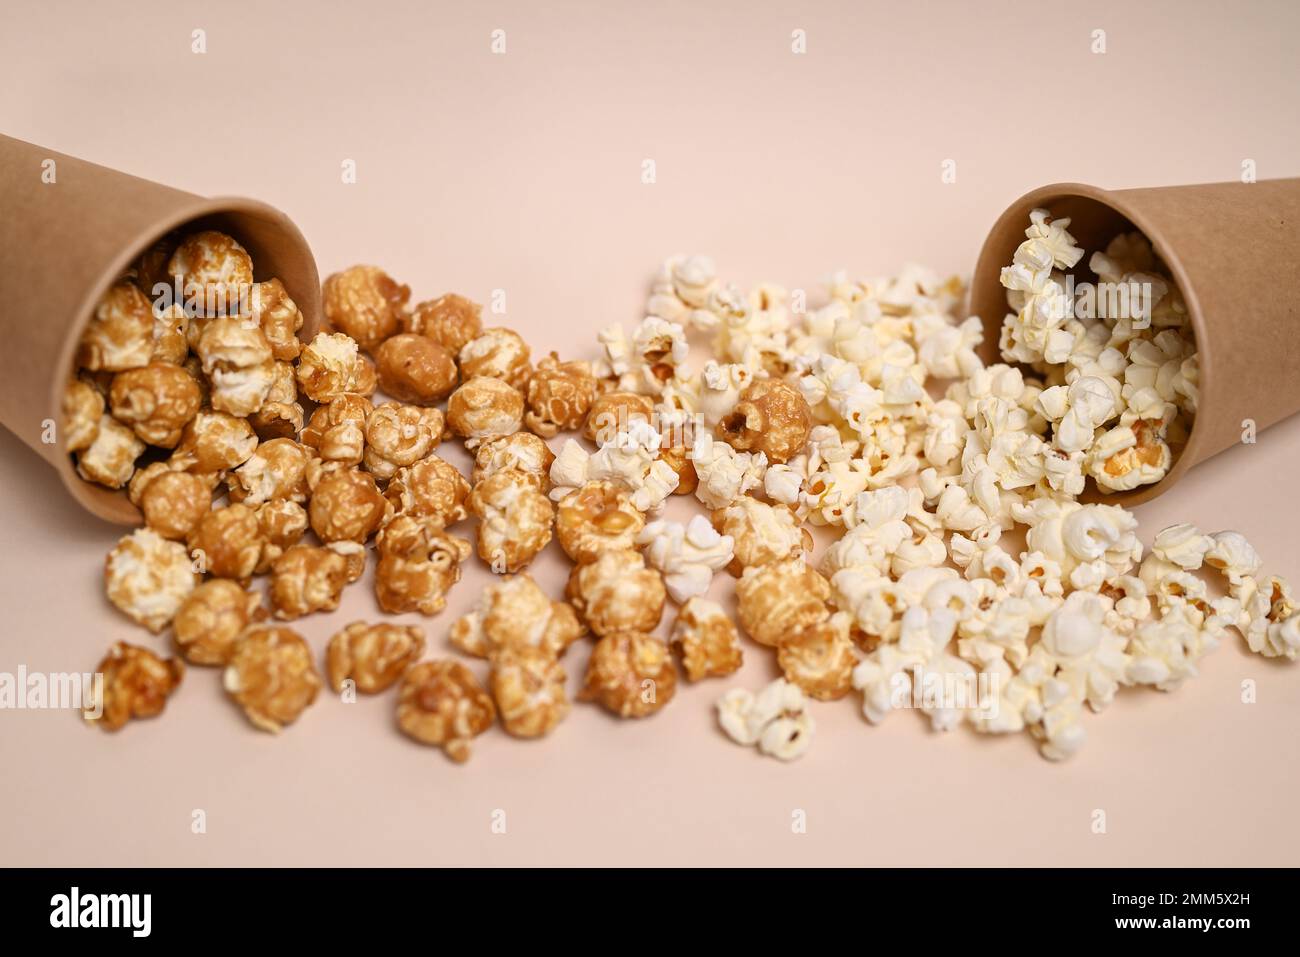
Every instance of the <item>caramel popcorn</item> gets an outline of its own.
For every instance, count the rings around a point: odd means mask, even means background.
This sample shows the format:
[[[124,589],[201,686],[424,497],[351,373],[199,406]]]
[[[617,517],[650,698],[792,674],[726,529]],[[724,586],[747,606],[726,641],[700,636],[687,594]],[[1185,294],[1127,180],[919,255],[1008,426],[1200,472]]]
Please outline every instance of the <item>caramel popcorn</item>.
[[[299,503],[306,502],[310,492],[307,477],[308,466],[312,457],[309,449],[290,438],[277,438],[260,444],[252,456],[228,477],[231,501],[254,505],[276,500],[288,500]]]
[[[708,677],[722,677],[738,671],[744,661],[737,626],[718,603],[701,597],[692,597],[682,607],[673,625],[670,642],[680,653],[687,679],[692,682]]]
[[[441,747],[449,758],[458,763],[464,763],[470,757],[470,741],[493,725],[496,715],[492,698],[483,690],[467,667],[459,662],[447,660],[419,663],[406,672],[399,691],[397,709],[397,724],[405,734],[422,743]]]
[[[619,550],[607,549],[597,554],[591,562],[577,565],[572,569],[566,589],[566,596],[591,630],[599,636],[625,631],[650,632],[659,624],[666,598],[666,590],[660,572],[646,566],[644,556],[632,549]]]
[[[313,413],[301,436],[302,443],[315,450],[324,464],[347,467],[360,465],[363,461],[365,442],[365,425],[374,406],[367,397],[352,393],[345,393],[335,397],[326,405],[319,406]]]
[[[698,486],[698,477],[684,431],[677,428],[670,428],[662,435],[662,443],[659,450],[659,459],[669,467],[677,476],[677,484],[672,490],[673,495],[685,496],[695,494]]]
[[[346,540],[364,543],[379,527],[393,507],[380,491],[372,474],[353,470],[327,472],[318,479],[312,491],[309,506],[309,517],[312,530],[325,543]]]
[[[85,720],[107,731],[118,731],[131,719],[154,717],[162,713],[170,696],[182,682],[185,666],[175,658],[163,659],[148,649],[118,641],[95,669],[103,676],[102,697],[98,696],[94,684],[86,693],[83,714]]]
[[[419,518],[428,518],[445,527],[465,519],[468,515],[467,500],[471,490],[469,483],[455,467],[432,452],[416,464],[397,469],[384,493],[397,512]]]
[[[446,594],[461,577],[460,564],[468,558],[472,549],[468,541],[447,533],[434,523],[399,514],[393,517],[380,531],[375,542],[380,558],[374,575],[376,597],[381,609],[394,614],[416,611],[427,616],[436,615],[446,607]]]
[[[831,613],[827,603],[830,596],[830,584],[800,557],[793,557],[746,569],[737,582],[738,613],[741,625],[754,640],[770,647],[778,647],[784,637],[827,619]]]
[[[179,467],[198,473],[214,473],[236,468],[250,458],[258,445],[258,439],[248,421],[223,412],[200,411],[185,427],[179,443],[176,447],[173,458]]]
[[[196,350],[211,386],[210,399],[213,409],[246,418],[260,409],[276,379],[275,361],[270,343],[259,327],[246,320],[231,318],[218,318],[209,323],[202,333]]]
[[[113,416],[133,429],[141,440],[149,444],[172,449],[180,441],[182,429],[199,412],[201,396],[197,383],[179,366],[153,361],[148,365],[121,372],[114,376],[109,397]]]
[[[479,335],[462,346],[458,354],[458,364],[463,378],[488,377],[503,380],[518,390],[523,390],[532,371],[529,347],[517,333],[504,327],[487,328]]]
[[[392,336],[376,349],[375,356],[379,387],[386,393],[399,401],[421,405],[432,405],[447,397],[457,384],[458,371],[451,353],[432,339],[422,335],[406,333]]]
[[[510,647],[493,654],[489,685],[504,728],[511,735],[522,738],[535,738],[545,736],[569,714],[570,706],[565,689],[566,675],[564,669],[554,657],[538,647]]]
[[[262,607],[259,596],[230,579],[213,579],[197,586],[185,599],[177,611],[172,623],[174,641],[187,662],[198,665],[223,665],[228,662],[236,642],[249,625],[266,618],[266,610]]]
[[[171,280],[168,271],[168,264],[178,245],[181,237],[173,232],[153,242],[137,259],[132,268],[135,283],[148,297],[156,294],[155,288],[158,284],[171,285]]]
[[[357,341],[344,334],[320,332],[301,352],[296,371],[299,388],[311,400],[318,403],[326,403],[345,393],[372,394],[377,384],[376,373],[360,353]]]
[[[391,402],[386,402],[374,408],[366,420],[364,460],[366,469],[379,480],[388,480],[401,468],[412,465],[427,456],[440,444],[443,427],[443,415],[439,410]]]
[[[484,376],[469,377],[451,394],[446,415],[447,424],[454,434],[464,439],[466,447],[472,450],[485,440],[518,432],[523,420],[524,400],[522,393],[502,379]]]
[[[481,306],[466,298],[450,292],[434,300],[422,302],[416,305],[411,313],[402,317],[402,328],[404,332],[426,336],[454,354],[459,353],[464,345],[481,334]]]
[[[370,351],[397,332],[400,318],[410,295],[409,286],[400,285],[377,266],[358,265],[327,277],[322,288],[322,303],[325,319],[329,325],[355,340],[361,348]]]
[[[728,568],[734,575],[740,575],[744,569],[791,557],[806,555],[812,551],[813,540],[809,530],[802,528],[790,508],[778,505],[770,505],[747,495],[742,495],[729,505],[713,511],[712,522],[717,531],[733,539],[734,558]]]
[[[139,494],[138,504],[146,525],[165,538],[184,542],[198,523],[211,510],[213,487],[210,476],[170,470],[164,465],[163,471],[148,481]]]
[[[183,601],[197,585],[199,580],[184,546],[164,539],[151,529],[141,528],[119,540],[107,557],[104,576],[107,598],[120,610],[134,621],[156,634],[170,622]]]
[[[101,417],[98,429],[92,442],[77,456],[77,471],[82,478],[111,488],[121,488],[130,480],[135,471],[135,461],[145,451],[145,445],[130,428],[122,424],[110,415],[106,414]]]
[[[282,620],[292,620],[317,611],[334,611],[338,606],[342,592],[348,580],[348,561],[344,556],[329,548],[298,544],[287,549],[272,565],[270,586],[268,596],[275,617]]]
[[[677,675],[668,646],[652,636],[636,632],[616,632],[601,638],[596,644],[589,659],[583,687],[578,700],[596,701],[613,713],[624,718],[640,718],[655,713],[670,701],[675,691]]]
[[[153,307],[154,322],[153,329],[153,349],[151,361],[182,365],[188,357],[189,347],[188,339],[190,320],[182,305],[177,302],[163,308]]]
[[[631,493],[620,484],[607,481],[594,481],[586,484],[560,501],[556,510],[556,535],[563,550],[573,561],[581,563],[593,561],[601,551],[633,549],[645,522],[645,516],[633,506]]]
[[[314,666],[310,647],[299,634],[284,626],[259,625],[247,629],[236,642],[223,676],[224,689],[241,708],[251,723],[262,730],[277,734],[285,725],[292,724],[317,697],[322,684]]]
[[[287,499],[272,499],[254,508],[262,540],[262,551],[254,574],[264,574],[270,571],[275,562],[287,550],[300,542],[309,525],[308,515],[303,506]],[[335,550],[342,543],[332,543]]]
[[[336,692],[343,692],[347,680],[353,680],[357,692],[375,694],[386,690],[400,679],[404,671],[420,657],[425,648],[424,630],[416,626],[403,626],[384,622],[371,624],[358,620],[349,624],[330,639],[327,650],[326,671],[331,688]]]
[[[718,423],[718,435],[737,450],[763,452],[769,462],[784,463],[806,447],[813,424],[811,410],[804,396],[796,389],[780,379],[764,378],[755,380],[746,387],[733,411]]]
[[[627,432],[632,421],[638,419],[648,425],[653,424],[655,413],[654,401],[650,396],[628,391],[611,391],[594,396],[583,426],[582,435],[598,445],[603,445],[613,440],[617,435]]]
[[[545,441],[533,433],[522,431],[485,440],[478,446],[472,478],[474,485],[500,471],[516,471],[524,473],[540,492],[547,493],[550,487],[549,471],[555,457]]]
[[[538,436],[551,437],[561,430],[573,430],[583,425],[594,398],[596,387],[589,363],[584,361],[560,362],[555,352],[541,360],[527,384],[527,411],[524,422]]]
[[[304,409],[298,401],[296,378],[293,365],[286,361],[278,361],[273,364],[271,385],[261,406],[248,420],[260,439],[267,440],[278,438],[296,438],[304,426]]]
[[[253,267],[251,258],[243,247],[231,237],[218,231],[207,230],[186,236],[177,247],[168,264],[168,271],[173,280],[178,280],[187,299],[201,299],[203,314],[207,316],[233,315],[240,311],[241,305],[246,305],[253,281]]]
[[[154,318],[151,304],[144,294],[131,282],[123,280],[113,284],[97,305],[79,343],[77,354],[77,365],[91,371],[118,372],[146,365],[152,357],[154,349]]]
[[[803,628],[784,637],[778,647],[777,659],[786,679],[797,685],[807,694],[817,700],[838,700],[852,689],[852,672],[857,663],[853,642],[850,637],[852,616],[844,612],[837,612],[829,618]]]
[[[304,323],[304,316],[296,304],[288,295],[283,283],[278,279],[272,279],[266,282],[256,283],[252,286],[250,299],[251,319],[261,330],[272,350],[273,358],[278,362],[290,362],[299,356],[303,346],[296,335]]]
[[[527,573],[504,578],[484,587],[473,610],[456,621],[450,631],[450,640],[459,650],[476,657],[490,657],[498,650],[519,648],[536,648],[557,659],[585,631],[574,608],[564,601],[552,601]]]
[[[478,555],[498,573],[520,571],[551,541],[555,510],[549,499],[539,491],[526,473],[508,470],[493,474],[474,486],[468,500],[468,508],[480,521],[478,528]]]
[[[67,452],[79,452],[89,447],[97,436],[101,419],[105,410],[105,398],[88,382],[82,378],[71,377],[66,385],[61,405],[61,425],[64,447]]]
[[[262,553],[263,541],[256,514],[250,506],[238,502],[204,513],[187,538],[189,550],[201,564],[203,570],[215,577],[247,581],[253,575]]]

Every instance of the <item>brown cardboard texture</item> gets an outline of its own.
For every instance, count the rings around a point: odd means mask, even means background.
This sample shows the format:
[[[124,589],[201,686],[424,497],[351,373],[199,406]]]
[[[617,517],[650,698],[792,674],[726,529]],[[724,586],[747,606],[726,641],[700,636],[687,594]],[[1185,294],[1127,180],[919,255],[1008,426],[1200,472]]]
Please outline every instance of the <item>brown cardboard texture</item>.
[[[138,523],[140,514],[123,493],[83,481],[76,473],[60,436],[50,445],[43,441],[46,421],[59,422],[61,399],[80,334],[105,290],[153,242],[177,227],[218,229],[233,235],[251,254],[257,282],[279,277],[305,317],[300,336],[309,340],[320,326],[320,283],[310,248],[297,228],[282,212],[257,201],[238,197],[202,198],[0,134],[0,208],[5,212],[0,234],[0,301],[6,305],[0,319],[4,339],[0,354],[0,421],[54,467],[75,499],[97,516],[119,524]]]
[[[1032,208],[1047,208],[1055,218],[1070,217],[1069,230],[1089,256],[1120,232],[1136,229],[1145,234],[1179,286],[1186,301],[1199,352],[1199,407],[1186,445],[1163,481],[1122,493],[1102,494],[1090,490],[1089,500],[1126,505],[1138,504],[1168,490],[1193,466],[1240,442],[1251,421],[1259,431],[1300,410],[1300,179],[1112,190],[1072,182],[1038,188],[1017,200],[996,221],[980,253],[970,285],[968,314],[981,316],[986,332],[982,353],[986,362],[998,361],[999,330],[1008,310],[999,275],[1024,237]],[[1094,280],[1084,259],[1075,270],[1080,279]]]

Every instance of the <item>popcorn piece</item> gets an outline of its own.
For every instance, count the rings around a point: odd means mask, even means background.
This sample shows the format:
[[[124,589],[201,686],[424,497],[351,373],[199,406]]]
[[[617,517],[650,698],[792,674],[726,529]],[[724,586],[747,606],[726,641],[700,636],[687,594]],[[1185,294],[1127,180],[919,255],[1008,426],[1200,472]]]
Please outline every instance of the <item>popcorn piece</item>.
[[[223,665],[227,663],[240,636],[249,625],[266,617],[266,610],[261,606],[260,597],[229,579],[212,579],[197,586],[184,600],[177,611],[172,622],[174,641],[187,662],[198,665]]]
[[[1221,572],[1232,585],[1238,585],[1248,578],[1252,578],[1260,572],[1263,563],[1258,553],[1242,534],[1231,530],[1212,533],[1213,546],[1205,553],[1204,563]]]
[[[467,500],[471,490],[470,485],[455,467],[433,453],[414,464],[398,469],[387,486],[385,494],[397,512],[419,518],[428,518],[446,527],[464,519],[468,516]]]
[[[672,699],[676,687],[677,675],[668,646],[652,636],[637,632],[617,632],[602,637],[592,650],[579,700],[597,702],[611,712],[623,718],[642,718],[657,712]]]
[[[165,470],[148,482],[140,493],[138,501],[146,526],[165,538],[177,541],[185,541],[194,528],[211,509],[213,488],[210,478],[191,473]]]
[[[781,560],[746,569],[737,582],[738,613],[741,626],[757,643],[778,648],[783,638],[795,632],[821,622],[831,615],[827,604],[831,591],[829,583],[800,557]]]
[[[374,408],[366,418],[364,460],[365,468],[380,481],[392,478],[400,468],[412,465],[429,455],[440,443],[444,423],[443,414],[438,410],[391,402],[386,402]]]
[[[852,686],[852,672],[858,662],[850,636],[852,616],[844,612],[838,612],[827,619],[805,627],[784,637],[778,647],[777,659],[786,679],[798,686],[807,694],[818,700],[837,700],[848,693]]]
[[[227,478],[232,501],[254,506],[273,500],[287,500],[299,503],[306,502],[310,491],[307,476],[308,466],[312,458],[310,450],[289,438],[277,438],[260,444],[252,456]]]
[[[555,509],[545,495],[539,492],[526,473],[515,471],[502,471],[485,478],[473,488],[468,500],[469,511],[481,520],[478,529],[478,555],[498,573],[520,571],[550,542],[555,518]]]
[[[449,534],[436,525],[404,515],[396,515],[380,531],[375,541],[379,557],[375,575],[375,590],[377,601],[383,610],[395,614],[416,611],[427,616],[436,615],[446,607],[446,593],[461,577],[460,565],[469,557],[472,549],[468,541]]]
[[[276,560],[290,548],[298,544],[308,528],[309,522],[307,511],[300,505],[286,499],[267,501],[254,509],[262,539],[262,551],[253,574],[264,574],[270,571]],[[343,543],[333,543],[329,547],[337,552]]]
[[[663,582],[675,602],[682,603],[707,591],[715,572],[731,562],[733,554],[733,539],[729,536],[720,534],[703,515],[695,515],[687,525],[659,520],[646,525],[637,538],[638,545],[645,546],[645,556],[651,566],[664,574]]]
[[[536,647],[510,647],[493,654],[489,685],[504,729],[513,736],[523,738],[537,738],[548,734],[569,714],[570,706],[565,690],[566,673],[555,657]]]
[[[434,300],[418,303],[410,313],[399,317],[404,332],[426,336],[454,354],[458,353],[468,342],[482,334],[480,305],[466,298],[450,292]]]
[[[154,717],[162,713],[170,696],[181,683],[184,673],[183,663],[173,658],[163,659],[146,648],[118,641],[94,670],[102,676],[102,693],[94,684],[86,693],[83,714],[85,720],[107,731],[118,731],[131,719]]]
[[[243,247],[229,235],[214,230],[206,230],[186,236],[175,249],[168,263],[168,274],[178,283],[188,302],[193,301],[200,309],[201,314],[208,317],[240,314],[247,306],[253,282],[253,267],[251,258]]]
[[[688,680],[693,682],[708,677],[721,677],[737,671],[744,661],[736,625],[718,603],[699,597],[691,597],[682,607],[674,623],[670,643],[679,652]]]
[[[518,333],[503,327],[487,328],[479,335],[462,346],[458,355],[458,364],[465,381],[478,376],[502,380],[518,391],[524,389],[532,370],[529,347]]]
[[[1202,533],[1193,525],[1184,523],[1167,527],[1158,534],[1152,546],[1152,553],[1162,559],[1189,571],[1198,570],[1205,561],[1205,557],[1215,546],[1215,539]]]
[[[238,502],[206,512],[194,526],[187,538],[188,548],[205,572],[213,576],[247,582],[255,572],[264,545],[255,511],[249,506]]]
[[[346,558],[332,549],[299,544],[289,548],[272,564],[270,585],[268,596],[275,617],[282,620],[292,620],[317,611],[334,611],[338,606],[342,591],[347,583],[348,563]]]
[[[135,470],[135,460],[145,451],[145,445],[130,428],[120,423],[109,414],[101,417],[96,435],[91,444],[77,456],[77,472],[83,479],[112,488],[120,488],[128,483]]]
[[[634,421],[642,421],[651,426],[655,416],[654,404],[651,397],[627,390],[616,390],[596,395],[592,401],[583,425],[582,436],[602,446],[628,431]]]
[[[148,444],[169,448],[175,447],[180,440],[183,428],[200,411],[201,391],[193,378],[177,366],[159,362],[152,362],[145,366],[121,372],[114,376],[110,394],[111,411],[114,417],[132,428],[140,439]]]
[[[652,632],[660,621],[666,596],[663,580],[658,571],[646,567],[644,557],[634,550],[603,550],[591,562],[577,565],[571,571],[566,589],[566,597],[590,629],[599,637],[621,632]]]
[[[199,582],[183,545],[166,540],[149,528],[137,529],[120,540],[107,556],[104,576],[107,598],[120,610],[135,622],[157,634],[170,622],[181,604]]]
[[[524,399],[521,393],[501,378],[485,376],[471,376],[451,394],[448,405],[446,421],[452,432],[465,440],[466,448],[473,450],[483,441],[517,432],[522,424],[524,411]]]
[[[742,745],[757,745],[762,753],[784,760],[793,760],[805,753],[812,740],[815,726],[812,716],[805,709],[803,693],[798,686],[783,679],[777,679],[756,694],[744,689],[734,689],[726,693],[717,703],[719,723],[732,740]]]
[[[258,439],[248,421],[226,413],[200,411],[185,427],[173,458],[179,467],[201,474],[219,472],[236,468],[250,458],[258,445]]]
[[[407,667],[419,659],[425,648],[424,631],[417,626],[404,626],[384,622],[372,624],[360,620],[349,624],[330,638],[326,655],[326,672],[330,687],[337,693],[343,692],[349,680],[360,693],[375,694],[385,691],[399,680]]]
[[[397,709],[398,726],[404,733],[418,742],[441,747],[449,758],[458,763],[469,760],[471,740],[488,729],[495,722],[496,711],[491,697],[485,692],[465,665],[450,659],[419,663],[406,672],[399,690]]]
[[[250,301],[251,317],[261,330],[272,350],[273,357],[277,362],[288,363],[297,358],[303,346],[296,335],[304,323],[303,313],[288,295],[283,283],[278,279],[272,279],[266,282],[254,283],[251,289]]]
[[[318,478],[312,490],[309,507],[310,527],[324,543],[348,540],[363,543],[375,532],[391,512],[392,505],[379,490],[372,474],[353,470],[329,472]]]
[[[376,266],[357,265],[328,277],[322,286],[322,305],[325,319],[329,326],[340,331],[355,340],[365,351],[371,351],[397,332],[400,317],[410,295],[409,287],[398,283]]]
[[[196,350],[211,385],[210,401],[214,409],[242,417],[250,416],[261,408],[276,378],[275,361],[270,343],[259,327],[248,321],[231,318],[217,318],[208,324],[202,333]]]
[[[426,406],[432,405],[447,397],[457,384],[458,372],[452,354],[440,344],[425,336],[407,333],[395,335],[383,342],[375,352],[375,357],[379,388],[398,401]]]
[[[636,422],[627,432],[619,434],[593,454],[589,454],[575,441],[569,440],[551,465],[552,498],[559,501],[577,488],[591,481],[609,480],[620,483],[632,491],[632,505],[640,511],[657,510],[672,492],[679,480],[673,468],[659,459],[660,435],[651,426]]]
[[[260,439],[267,440],[275,438],[297,438],[303,427],[305,414],[302,406],[298,401],[295,372],[291,362],[278,361],[273,364],[272,383],[261,406],[248,420]]]
[[[812,427],[812,414],[807,402],[798,391],[781,380],[768,378],[756,380],[745,389],[734,409],[718,423],[718,435],[736,449],[742,451],[757,451],[764,454],[768,462],[784,463],[802,450],[807,443]]]
[[[260,730],[276,733],[295,721],[316,698],[322,684],[314,667],[310,647],[300,635],[287,627],[260,625],[247,629],[236,643],[223,675],[223,685],[226,692],[241,708],[251,723]]]
[[[107,291],[97,305],[78,345],[77,364],[88,371],[118,372],[146,365],[152,357],[154,348],[153,334],[154,320],[151,304],[134,284],[124,280],[116,283]]]
[[[593,562],[601,551],[633,549],[645,522],[644,515],[633,506],[631,493],[620,485],[610,481],[596,481],[587,483],[561,500],[556,508],[555,533],[561,547],[571,560],[580,563]]]
[[[596,386],[589,362],[582,361],[560,362],[556,354],[552,353],[541,360],[527,384],[527,412],[524,420],[527,427],[540,436],[551,437],[561,430],[573,430],[583,425],[594,399]]]
[[[344,393],[371,394],[376,386],[376,373],[360,354],[357,341],[344,334],[321,332],[301,352],[296,371],[299,388],[311,400],[318,403],[327,403]]]
[[[450,631],[451,642],[457,649],[476,657],[489,657],[503,649],[536,648],[557,659],[585,631],[574,608],[566,602],[551,600],[527,573],[503,578],[484,587],[473,610],[455,622]]]
[[[761,484],[768,461],[763,453],[736,452],[728,443],[714,440],[705,433],[696,437],[690,456],[699,481],[695,496],[709,509],[725,508],[745,493]]]
[[[510,435],[500,436],[485,440],[477,449],[472,479],[475,484],[500,471],[517,471],[523,473],[543,494],[549,491],[549,472],[555,457],[543,439],[529,432],[516,432]]]
[[[61,425],[64,448],[69,452],[79,452],[89,447],[97,436],[101,419],[105,410],[105,398],[86,380],[74,376],[67,383],[61,405]]]
[[[330,466],[353,467],[362,464],[365,447],[365,425],[374,407],[370,400],[364,396],[345,392],[316,409],[301,436],[302,443],[316,451],[322,461]]]
[[[1102,489],[1110,491],[1126,491],[1142,485],[1158,482],[1168,471],[1172,462],[1172,453],[1161,435],[1161,425],[1145,420],[1138,420],[1130,425],[1119,425],[1105,433],[1096,440],[1087,459],[1088,472]]]
[[[746,568],[811,552],[813,544],[811,535],[799,523],[789,508],[769,505],[747,495],[742,495],[729,505],[712,512],[712,523],[717,532],[733,543],[734,557],[728,567],[733,574],[738,575]]]

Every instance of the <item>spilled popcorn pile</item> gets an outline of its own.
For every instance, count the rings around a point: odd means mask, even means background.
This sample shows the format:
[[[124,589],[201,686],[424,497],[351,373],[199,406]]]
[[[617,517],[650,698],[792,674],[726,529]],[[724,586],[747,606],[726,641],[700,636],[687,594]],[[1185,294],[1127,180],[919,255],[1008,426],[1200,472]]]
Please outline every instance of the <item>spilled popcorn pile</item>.
[[[302,317],[279,282],[252,283],[252,260],[233,238],[211,231],[163,241],[106,295],[86,333],[65,404],[64,436],[84,479],[127,490],[146,523],[110,552],[105,575],[109,600],[155,634],[167,628],[186,662],[224,668],[224,688],[256,727],[275,732],[298,718],[323,686],[311,646],[283,622],[337,608],[343,588],[361,577],[374,541],[376,602],[384,612],[438,615],[473,552],[501,576],[449,630],[451,646],[490,665],[486,687],[460,659],[426,660],[422,628],[353,621],[330,639],[322,669],[333,690],[376,694],[395,686],[398,727],[464,762],[473,739],[497,722],[521,739],[546,735],[570,714],[562,656],[588,630],[596,637],[579,697],[626,718],[650,716],[673,699],[680,668],[689,682],[734,674],[743,663],[743,636],[772,650],[784,677],[757,692],[733,688],[717,702],[718,723],[731,739],[787,761],[806,752],[815,731],[811,703],[858,694],[869,723],[903,707],[919,707],[940,731],[966,724],[979,733],[1030,732],[1048,759],[1068,758],[1084,743],[1083,710],[1101,711],[1124,685],[1175,690],[1234,627],[1255,653],[1294,660],[1300,652],[1300,609],[1241,534],[1177,525],[1161,531],[1145,554],[1133,515],[1119,506],[1078,502],[1089,481],[1102,491],[1130,489],[1163,478],[1190,431],[1198,397],[1196,348],[1180,294],[1140,234],[1120,235],[1088,263],[1102,281],[1146,284],[1151,309],[1140,315],[1077,315],[1065,276],[1084,256],[1062,221],[1038,209],[1003,279],[1011,309],[1001,328],[1002,365],[981,362],[982,322],[954,317],[963,289],[914,266],[881,281],[831,280],[827,302],[806,314],[782,288],[763,284],[747,294],[719,280],[705,257],[673,257],[654,279],[642,323],[600,331],[598,360],[533,359],[513,330],[482,327],[479,306],[454,294],[407,308],[410,291],[374,267],[354,266],[323,284],[327,331],[300,345]],[[104,661],[103,728],[162,712],[185,667],[144,647],[120,642]],[[246,309],[194,313],[145,298],[156,276],[211,292],[252,288]],[[574,564],[562,599],[549,596],[524,570],[552,538]],[[735,578],[736,618],[704,594],[723,571]],[[706,510],[682,524],[661,515],[669,496],[693,496]],[[453,436],[475,457],[469,478],[435,451]],[[654,636],[669,600],[678,607],[666,641]],[[474,543],[448,530],[477,518]],[[691,336],[712,358],[691,368]],[[835,538],[817,556],[811,527]],[[265,598],[249,588],[256,575],[269,575]],[[547,440],[574,431],[555,452]]]

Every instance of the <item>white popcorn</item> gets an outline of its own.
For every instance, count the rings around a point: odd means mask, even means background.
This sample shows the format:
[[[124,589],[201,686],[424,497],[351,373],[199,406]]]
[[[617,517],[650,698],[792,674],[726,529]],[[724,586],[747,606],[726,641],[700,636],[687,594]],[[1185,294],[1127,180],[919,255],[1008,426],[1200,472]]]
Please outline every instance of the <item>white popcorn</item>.
[[[1258,553],[1245,537],[1239,533],[1231,530],[1226,530],[1211,534],[1213,545],[1205,552],[1204,563],[1218,570],[1234,585],[1249,577],[1257,575],[1262,567],[1263,562]]]
[[[754,371],[746,365],[733,363],[724,364],[711,360],[705,364],[701,375],[696,404],[693,409],[701,415],[706,426],[712,430],[728,415],[733,411],[740,398],[741,393],[750,385],[754,378]]]
[[[801,757],[811,743],[815,726],[811,715],[806,711],[803,693],[799,686],[778,678],[755,695],[744,689],[732,689],[717,702],[718,722],[733,741],[748,746],[757,745],[761,752],[785,761]]]
[[[695,515],[687,525],[658,519],[646,525],[639,534],[638,544],[645,546],[644,553],[649,564],[663,573],[665,586],[673,599],[679,603],[706,593],[716,571],[725,567],[733,557],[733,538],[728,535],[720,535],[704,515]]]
[[[1203,630],[1203,617],[1187,602],[1173,604],[1159,619],[1143,622],[1137,629],[1127,650],[1131,657],[1127,677],[1132,683],[1152,685],[1163,691],[1173,691],[1188,678],[1196,675],[1199,660],[1217,647],[1218,643],[1209,632]]]
[[[632,491],[633,505],[640,511],[657,511],[679,483],[680,478],[672,467],[659,457],[661,434],[642,419],[636,418],[593,453],[588,453],[577,440],[568,439],[553,462],[549,473],[552,483],[551,498],[557,502],[589,481],[610,480],[620,482]]]
[[[766,456],[762,453],[737,452],[727,443],[715,439],[707,433],[696,434],[689,457],[694,466],[699,481],[694,494],[707,508],[716,509],[730,504],[746,492],[761,484],[767,465]]]
[[[597,338],[604,348],[605,357],[594,365],[597,376],[615,378],[619,389],[647,394],[658,394],[687,358],[689,348],[682,325],[651,314],[643,319],[629,336],[621,325],[612,325],[600,331]]]

